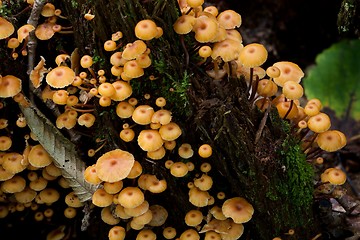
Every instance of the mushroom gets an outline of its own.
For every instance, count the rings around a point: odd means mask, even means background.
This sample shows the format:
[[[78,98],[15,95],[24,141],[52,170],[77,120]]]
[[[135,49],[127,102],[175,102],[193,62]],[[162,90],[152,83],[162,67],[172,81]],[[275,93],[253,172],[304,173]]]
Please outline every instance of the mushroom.
[[[112,195],[108,193],[103,189],[98,189],[93,193],[92,198],[92,202],[95,206],[102,207],[107,207],[111,205],[113,201],[113,199]]]
[[[142,204],[144,201],[145,200],[143,192],[137,187],[127,187],[123,189],[122,189],[119,194],[118,197],[119,204],[125,208],[134,208]]]
[[[226,29],[232,29],[240,27],[240,26],[242,22],[241,15],[234,11],[229,9],[222,12],[217,16],[218,24]]]
[[[95,166],[97,175],[102,181],[112,182],[116,182],[121,180],[127,177],[131,170],[134,163],[134,156],[130,153],[126,151],[119,149],[115,149],[104,154],[98,159]]]
[[[163,144],[163,140],[161,137],[161,136],[157,130],[149,129],[145,129],[147,130],[143,130],[139,133],[137,141],[138,141],[138,144],[142,150],[150,152],[159,149]]]
[[[109,231],[108,236],[109,240],[124,240],[126,235],[126,232],[124,228],[120,226],[113,226]]]
[[[158,33],[157,26],[155,22],[149,19],[145,19],[138,22],[135,27],[135,33],[136,37],[142,40],[150,40],[156,37]]]
[[[11,23],[4,18],[2,17],[0,17],[0,40],[3,39],[7,38],[13,34],[15,30],[15,29],[12,23]]]
[[[179,239],[182,240],[200,240],[200,236],[196,230],[192,229],[188,229],[186,230],[181,234]]]
[[[199,147],[198,152],[199,156],[203,158],[207,158],[211,156],[212,154],[212,147],[208,144],[203,144]]]
[[[222,211],[225,217],[231,218],[235,223],[245,223],[249,221],[252,217],[254,210],[251,204],[247,202],[247,200],[241,197],[236,197],[228,199],[223,203],[222,210]]]
[[[33,70],[31,70],[30,75],[30,80],[35,88],[41,87],[40,86],[44,77],[45,76],[43,75],[49,71],[45,68],[45,61],[44,57],[40,56],[40,60],[38,64],[37,64]]]
[[[201,211],[199,210],[189,210],[185,215],[185,222],[187,226],[190,226],[195,227],[199,225],[200,225],[204,218],[204,217]]]
[[[1,78],[0,85],[0,97],[3,98],[13,97],[19,93],[21,93],[20,92],[22,88],[22,84],[21,79],[18,78],[12,75],[6,75]]]
[[[104,222],[109,225],[116,225],[120,222],[120,218],[113,216],[112,212],[110,207],[109,206],[104,208],[101,211],[101,218],[103,221]]]
[[[75,72],[70,68],[66,66],[58,66],[50,71],[46,76],[46,81],[51,87],[56,88],[62,88],[71,85],[75,78]]]
[[[51,164],[52,162],[52,158],[49,154],[44,148],[41,144],[36,144],[38,145],[33,146],[30,151],[28,157],[29,163],[33,166],[38,168],[45,167]]]
[[[176,234],[176,229],[172,227],[167,227],[163,229],[163,237],[166,239],[171,239],[175,238]]]

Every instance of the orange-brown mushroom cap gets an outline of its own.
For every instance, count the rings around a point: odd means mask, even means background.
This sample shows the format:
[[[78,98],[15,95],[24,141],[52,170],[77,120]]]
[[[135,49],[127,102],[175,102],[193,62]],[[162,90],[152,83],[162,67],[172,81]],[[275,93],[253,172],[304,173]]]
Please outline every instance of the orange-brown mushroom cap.
[[[20,79],[12,75],[6,75],[1,78],[0,85],[0,97],[5,98],[14,96],[20,92],[22,88],[22,83]]]
[[[11,23],[4,18],[0,17],[0,40],[8,37],[14,33],[15,29],[12,23]]]
[[[50,71],[47,75],[46,77],[46,81],[51,87],[56,88],[62,88],[68,86],[74,81],[75,77],[75,72],[70,68],[66,66],[58,66]]]
[[[115,149],[104,154],[98,159],[95,166],[97,175],[101,180],[109,182],[114,182],[119,181],[127,177],[131,170],[135,160],[133,155],[126,151],[119,149]]]
[[[228,199],[223,203],[222,210],[222,211],[225,217],[228,217],[232,219],[236,223],[244,223],[249,221],[252,217],[254,210],[254,209],[251,204],[247,202],[247,200],[241,197],[236,197]]]

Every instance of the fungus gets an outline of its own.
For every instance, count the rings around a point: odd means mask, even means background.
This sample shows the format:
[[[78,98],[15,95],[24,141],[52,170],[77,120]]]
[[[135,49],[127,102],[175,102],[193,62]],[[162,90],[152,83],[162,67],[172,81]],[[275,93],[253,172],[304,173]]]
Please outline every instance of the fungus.
[[[134,208],[124,208],[124,211],[128,216],[135,217],[142,215],[146,212],[148,211],[149,207],[149,203],[145,200],[143,203],[138,206]]]
[[[197,231],[193,229],[188,229],[184,231],[180,236],[179,240],[200,240],[200,237]]]
[[[132,43],[128,43],[125,47],[122,53],[121,57],[126,60],[132,60],[137,58],[143,54],[144,54],[147,48],[147,47],[144,41],[140,40],[136,40]]]
[[[92,57],[88,55],[85,55],[81,57],[80,62],[81,67],[84,68],[88,69],[92,76],[92,77],[96,79],[96,76],[94,70],[90,67],[93,65],[93,61]]]
[[[216,58],[220,57],[224,62],[228,62],[237,59],[243,50],[242,51],[243,46],[236,41],[234,40],[228,39],[223,40],[223,41],[215,43],[212,49],[211,57],[215,60]]]
[[[40,168],[43,167],[45,167],[51,164],[52,163],[52,159],[51,157],[41,144],[36,144],[38,145],[33,146],[30,151],[28,157],[29,162],[32,166]]]
[[[328,115],[324,113],[319,113],[315,115],[310,117],[307,122],[307,127],[311,130],[316,133],[319,133],[327,131],[330,127],[331,125],[331,121]]]
[[[62,89],[58,89],[60,90],[57,90],[53,93],[52,98],[52,99],[55,104],[62,105],[66,105],[68,96],[69,96],[69,94],[66,90]]]
[[[43,202],[47,204],[51,204],[55,202],[60,198],[60,194],[59,193],[56,189],[52,188],[47,188],[43,190],[38,194],[40,198]]]
[[[197,226],[203,221],[204,217],[201,211],[199,210],[189,210],[185,215],[185,222],[187,226],[193,226],[193,227]]]
[[[66,66],[58,66],[50,71],[47,75],[46,77],[46,81],[51,87],[56,88],[61,88],[71,85],[75,78],[75,72],[70,68]]]
[[[294,63],[286,61],[280,61],[282,62],[277,62],[272,65],[276,67],[279,69],[280,69],[280,74],[278,77],[274,77],[273,79],[276,84],[281,87],[282,87],[285,82],[288,81],[293,81],[299,83],[304,75],[304,73],[298,65]]]
[[[194,180],[194,185],[198,188],[203,191],[209,191],[213,184],[213,181],[211,177],[203,173],[201,177]]]
[[[236,12],[232,10],[226,10],[222,12],[217,16],[218,24],[226,29],[232,29],[240,27],[240,26],[242,22],[241,15]]]
[[[26,169],[27,165],[26,164],[22,164],[23,157],[22,154],[20,154],[16,152],[10,152],[3,155],[2,160],[3,161],[2,166],[5,170],[5,171],[9,173],[14,174],[21,172],[25,169]]]
[[[129,103],[125,101],[120,101],[116,107],[116,114],[121,118],[130,118],[132,115],[134,111],[134,107]]]
[[[131,60],[129,61],[128,61],[124,64],[123,73],[127,78],[136,78],[140,77],[144,75],[144,71],[143,69],[136,60]],[[125,78],[124,80],[126,80]]]
[[[9,172],[4,169],[3,166],[0,166],[0,181],[5,181],[12,178],[15,174]]]
[[[75,218],[77,213],[75,208],[70,207],[66,207],[68,208],[65,208],[64,212],[64,216],[69,219],[71,219]]]
[[[225,217],[231,218],[235,223],[244,223],[249,221],[252,217],[254,210],[251,204],[247,202],[245,198],[239,197],[236,197],[228,199],[223,203],[222,210],[222,211]]]
[[[155,160],[159,160],[161,159],[165,156],[166,152],[165,148],[162,146],[156,150],[152,151],[148,151],[147,153],[147,157],[149,157],[151,159]]]
[[[103,189],[98,189],[93,193],[92,198],[92,202],[95,206],[102,207],[106,207],[111,205],[113,201],[113,199],[112,195],[108,193]]]
[[[206,191],[202,191],[198,188],[196,187],[194,187],[189,190],[189,200],[194,206],[198,207],[202,207],[207,206],[210,198],[210,194]]]
[[[166,239],[171,239],[175,238],[176,234],[176,229],[172,227],[167,227],[163,229],[163,237]]]
[[[96,119],[94,115],[90,113],[85,113],[81,114],[77,120],[78,124],[82,126],[86,126],[85,127],[89,128],[93,126]]]
[[[132,92],[132,88],[130,84],[128,82],[122,81],[119,80],[112,83],[113,86],[115,90],[115,95],[114,93],[111,97],[112,100],[117,101],[122,101],[126,99],[131,96]]]
[[[40,57],[40,61],[35,67],[32,71],[31,69],[30,75],[29,77],[34,87],[35,88],[41,87],[40,86],[44,77],[44,73],[46,73],[48,72],[46,68],[44,67],[45,65],[45,60],[41,55]]]
[[[252,43],[243,47],[239,55],[239,59],[243,66],[251,68],[256,67],[261,65],[267,60],[268,54],[267,50],[266,49],[262,44],[256,43]]]
[[[171,141],[175,140],[180,136],[182,132],[179,126],[174,122],[171,122],[167,124],[160,127],[159,132],[161,136],[162,139],[166,141]]]
[[[198,150],[198,152],[199,156],[203,158],[207,158],[211,156],[212,154],[212,147],[208,144],[204,144],[200,146]]]
[[[120,192],[120,191],[123,187],[123,183],[120,179],[120,181],[114,182],[104,182],[103,185],[105,191],[110,194],[115,194],[119,192]]]
[[[109,225],[116,225],[120,222],[120,218],[114,217],[111,211],[111,209],[110,207],[106,207],[101,210],[101,217],[102,221]]]
[[[144,201],[145,200],[143,192],[137,187],[125,187],[127,188],[122,189],[119,194],[118,197],[119,204],[123,206],[125,208],[134,208],[142,204]]]
[[[186,34],[190,32],[192,30],[196,20],[194,16],[188,15],[182,15],[177,19],[173,25],[173,27],[174,31],[178,34]]]
[[[102,181],[112,182],[116,182],[121,180],[127,177],[131,170],[134,163],[134,156],[130,153],[126,151],[119,149],[115,149],[104,154],[98,159],[95,166],[97,175]]]
[[[136,37],[142,40],[150,40],[156,37],[158,33],[157,26],[155,22],[149,19],[145,19],[138,22],[135,27],[135,33]]]
[[[39,191],[41,191],[46,188],[47,184],[48,184],[48,180],[44,179],[46,178],[40,177],[32,181],[30,181],[29,186],[32,190]]]
[[[106,42],[105,40],[104,46],[104,50],[107,51],[113,51],[117,49],[117,46],[115,41],[111,40],[107,40]]]
[[[109,231],[108,236],[109,240],[124,240],[126,235],[126,231],[123,227],[119,226],[113,226]]]
[[[179,156],[185,159],[187,159],[193,156],[193,151],[190,144],[186,143],[184,143],[178,148],[178,152]]]
[[[282,91],[285,97],[292,100],[298,99],[302,97],[303,95],[303,88],[299,83],[292,81],[288,81],[283,84]]]
[[[0,85],[0,97],[3,98],[13,97],[19,93],[21,93],[20,92],[22,88],[22,83],[20,79],[12,75],[6,75],[1,78]]]
[[[15,29],[12,23],[11,23],[4,18],[2,17],[0,17],[0,40],[3,39],[7,38],[13,34],[15,30]]]
[[[12,179],[5,180],[7,181],[2,182],[1,186],[1,190],[6,193],[15,193],[20,192],[24,190],[26,186],[26,180],[22,177],[18,175],[16,175],[11,178]]]
[[[135,159],[134,164],[128,176],[126,177],[129,179],[134,179],[140,176],[142,172],[142,168],[141,164],[137,161]]]
[[[40,24],[36,27],[35,32],[35,36],[40,40],[48,40],[52,38],[55,33],[54,29],[52,28],[56,25],[55,24],[50,22],[47,22]]]
[[[195,19],[195,23],[193,26],[193,30],[195,33],[195,38],[198,42],[203,43],[210,42],[216,37],[218,30],[218,25],[217,21],[205,15],[203,15]]]
[[[12,141],[10,137],[6,136],[0,136],[0,151],[7,151],[12,145]]]
[[[244,227],[242,224],[238,224],[232,221],[230,221],[230,225],[228,228],[225,233],[220,233],[221,239],[224,240],[233,240],[238,239],[242,236],[244,231]]]
[[[188,168],[186,164],[182,162],[177,162],[173,163],[170,167],[170,171],[171,175],[175,176],[176,177],[181,177],[185,176],[188,172]]]
[[[326,151],[328,152],[332,152],[336,151],[340,149],[346,145],[346,138],[344,134],[342,132],[334,130],[327,130],[327,131],[319,133],[318,137],[317,135],[316,141],[318,145],[321,149]]]
[[[150,152],[158,149],[163,145],[163,141],[161,136],[159,132],[157,130],[147,129],[148,130],[143,130],[139,133],[137,141],[138,141],[138,144],[142,150]]]

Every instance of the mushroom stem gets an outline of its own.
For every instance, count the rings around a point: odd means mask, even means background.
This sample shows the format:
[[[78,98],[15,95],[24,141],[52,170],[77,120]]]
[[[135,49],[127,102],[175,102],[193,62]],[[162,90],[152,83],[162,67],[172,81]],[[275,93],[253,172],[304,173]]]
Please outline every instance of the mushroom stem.
[[[76,111],[79,112],[85,113],[88,112],[92,112],[96,110],[94,109],[79,109],[72,106],[71,105],[71,109]]]
[[[252,102],[256,99],[255,98],[258,86],[259,80],[259,76],[257,75],[255,75],[255,82],[253,84],[251,94],[249,99],[251,103]]]
[[[250,94],[250,91],[252,87],[253,78],[254,68],[251,67],[250,70],[250,81],[248,87],[246,91],[247,96],[251,95]]]
[[[309,137],[311,139],[307,140],[309,139],[304,140],[304,144],[306,140],[308,143],[308,144],[304,146],[302,150],[303,150],[304,153],[308,155],[311,150],[311,147],[315,140],[318,134],[319,133],[314,133],[313,135]]]
[[[72,34],[75,32],[73,30],[63,31],[62,30],[57,33],[64,34]]]
[[[96,79],[96,75],[94,71],[90,66],[88,69],[89,71],[93,77],[94,78]]]
[[[292,99],[290,102],[290,106],[283,118],[285,120],[288,115],[290,112],[293,106],[294,102]]]

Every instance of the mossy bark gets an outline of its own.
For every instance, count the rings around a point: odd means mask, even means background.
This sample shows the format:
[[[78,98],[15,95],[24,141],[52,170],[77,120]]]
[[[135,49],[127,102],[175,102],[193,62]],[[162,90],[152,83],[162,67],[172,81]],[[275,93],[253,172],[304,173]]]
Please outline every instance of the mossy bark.
[[[343,0],[341,6],[338,16],[338,30],[340,34],[344,37],[353,38],[360,38],[360,1],[358,0]]]
[[[99,59],[109,59],[110,53],[103,51],[103,43],[110,38],[112,33],[121,30],[124,35],[123,44],[136,40],[133,29],[137,21],[147,18],[153,18],[164,30],[164,37],[147,43],[153,58],[153,64],[142,79],[133,81],[136,94],[151,92],[167,98],[175,119],[179,121],[184,131],[182,138],[196,145],[206,142],[214,146],[214,155],[208,160],[213,166],[214,177],[218,177],[213,192],[225,190],[233,196],[243,196],[253,204],[255,211],[253,219],[246,226],[246,235],[254,239],[269,239],[287,232],[290,228],[295,229],[297,239],[307,239],[316,235],[317,227],[315,223],[312,208],[312,172],[297,144],[289,135],[288,125],[276,117],[276,112],[271,111],[259,141],[255,144],[255,139],[263,114],[252,107],[247,99],[245,82],[239,79],[225,79],[218,82],[208,78],[204,71],[190,61],[188,67],[185,62],[184,51],[188,51],[192,60],[195,47],[190,39],[185,39],[187,50],[182,47],[177,36],[171,28],[178,15],[177,2],[173,0],[145,1],[131,1],[127,0],[111,1],[104,0],[92,1],[84,1],[64,0],[62,8],[74,28],[74,47],[79,48],[80,54],[90,54],[100,61],[95,62],[95,68],[106,67],[108,63]],[[165,167],[156,167],[142,159],[138,159],[147,170],[168,179],[169,192],[159,197],[153,196],[161,204],[172,210],[170,216],[174,226],[185,228],[182,217],[186,211],[192,208],[188,200],[186,184],[170,177]],[[113,139],[113,145],[120,145],[116,141],[115,132],[105,130],[111,124],[103,124],[104,129],[100,128],[97,132],[105,132],[114,136],[107,139]],[[83,16],[90,8],[95,17],[92,21],[85,20]],[[151,74],[159,78],[156,83],[149,83],[145,78]],[[110,121],[105,119],[103,114],[102,122]]]

